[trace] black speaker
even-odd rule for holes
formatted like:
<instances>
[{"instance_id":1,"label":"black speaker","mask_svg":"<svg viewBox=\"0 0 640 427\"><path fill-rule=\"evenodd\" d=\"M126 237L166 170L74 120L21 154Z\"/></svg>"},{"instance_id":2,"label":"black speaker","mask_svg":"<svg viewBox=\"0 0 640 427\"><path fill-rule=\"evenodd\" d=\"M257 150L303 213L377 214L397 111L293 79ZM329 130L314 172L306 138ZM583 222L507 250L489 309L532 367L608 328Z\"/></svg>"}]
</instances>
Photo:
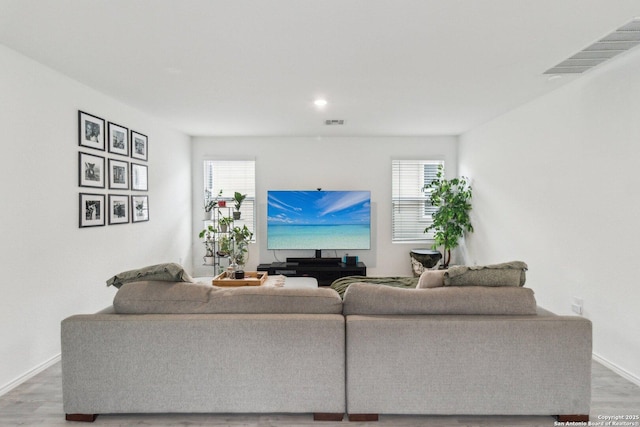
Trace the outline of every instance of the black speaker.
<instances>
[{"instance_id":1,"label":"black speaker","mask_svg":"<svg viewBox=\"0 0 640 427\"><path fill-rule=\"evenodd\" d=\"M346 256L345 259L345 264L348 265L356 265L358 261L358 257L356 256Z\"/></svg>"}]
</instances>

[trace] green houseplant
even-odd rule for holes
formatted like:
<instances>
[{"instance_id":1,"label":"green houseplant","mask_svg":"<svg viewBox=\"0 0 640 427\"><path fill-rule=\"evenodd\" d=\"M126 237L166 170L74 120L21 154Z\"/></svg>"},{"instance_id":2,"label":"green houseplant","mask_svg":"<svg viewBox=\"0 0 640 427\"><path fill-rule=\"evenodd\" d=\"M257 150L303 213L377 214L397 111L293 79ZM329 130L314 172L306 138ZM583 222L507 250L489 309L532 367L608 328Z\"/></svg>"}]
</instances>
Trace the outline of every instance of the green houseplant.
<instances>
[{"instance_id":1,"label":"green houseplant","mask_svg":"<svg viewBox=\"0 0 640 427\"><path fill-rule=\"evenodd\" d=\"M211 225L209 225L199 233L199 238L204 239L205 249L206 253L204 259L206 264L210 266L213 262L215 243L215 238L217 230Z\"/></svg>"},{"instance_id":2,"label":"green houseplant","mask_svg":"<svg viewBox=\"0 0 640 427\"><path fill-rule=\"evenodd\" d=\"M233 218L236 220L240 219L241 215L240 209L243 202L246 198L248 194L242 194L239 192L234 192L234 204L235 210L233 213Z\"/></svg>"},{"instance_id":3,"label":"green houseplant","mask_svg":"<svg viewBox=\"0 0 640 427\"><path fill-rule=\"evenodd\" d=\"M228 228L233 222L233 218L231 217L222 217L218 220L220 227L220 232L225 233L227 232Z\"/></svg>"},{"instance_id":4,"label":"green houseplant","mask_svg":"<svg viewBox=\"0 0 640 427\"><path fill-rule=\"evenodd\" d=\"M231 229L229 234L222 237L220 244L220 254L224 256L231 256L231 263L235 263L240 266L244 266L247 260L248 249L248 245L253 235L246 225L242 227L236 226L232 229Z\"/></svg>"},{"instance_id":5,"label":"green houseplant","mask_svg":"<svg viewBox=\"0 0 640 427\"><path fill-rule=\"evenodd\" d=\"M470 218L472 190L466 177L454 178L450 180L445 179L443 167L439 166L436 178L430 183L425 185L423 190L429 193L430 202L438 210L432 215L433 223L424 230L424 233L434 230L434 241L433 250L441 246L444 248L442 268L447 268L451 260L451 250L458 246L458 242L465 232L473 232L473 227Z\"/></svg>"},{"instance_id":6,"label":"green houseplant","mask_svg":"<svg viewBox=\"0 0 640 427\"><path fill-rule=\"evenodd\" d=\"M205 207L204 205L205 213L205 218L208 219L212 217L212 210L218 206L218 201L222 194L223 190L221 189L216 197L214 198L209 190L205 190Z\"/></svg>"}]
</instances>

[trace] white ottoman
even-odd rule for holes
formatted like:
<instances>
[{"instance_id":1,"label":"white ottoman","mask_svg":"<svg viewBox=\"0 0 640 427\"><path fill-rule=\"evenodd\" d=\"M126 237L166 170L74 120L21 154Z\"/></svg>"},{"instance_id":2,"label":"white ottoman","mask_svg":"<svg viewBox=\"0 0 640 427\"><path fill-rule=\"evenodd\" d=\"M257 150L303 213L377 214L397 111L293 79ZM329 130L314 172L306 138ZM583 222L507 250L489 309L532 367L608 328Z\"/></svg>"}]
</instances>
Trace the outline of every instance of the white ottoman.
<instances>
[{"instance_id":1,"label":"white ottoman","mask_svg":"<svg viewBox=\"0 0 640 427\"><path fill-rule=\"evenodd\" d=\"M265 282L264 286L281 286L287 288L317 288L318 284L317 279L310 277L289 277L281 275L274 276L268 276ZM281 284L284 282L284 285Z\"/></svg>"},{"instance_id":2,"label":"white ottoman","mask_svg":"<svg viewBox=\"0 0 640 427\"><path fill-rule=\"evenodd\" d=\"M317 288L318 284L317 279L310 277L288 277L281 275L274 276L268 276L263 286L292 288ZM206 277L194 277L194 281L211 284L214 277ZM280 284L284 281L284 285Z\"/></svg>"}]
</instances>

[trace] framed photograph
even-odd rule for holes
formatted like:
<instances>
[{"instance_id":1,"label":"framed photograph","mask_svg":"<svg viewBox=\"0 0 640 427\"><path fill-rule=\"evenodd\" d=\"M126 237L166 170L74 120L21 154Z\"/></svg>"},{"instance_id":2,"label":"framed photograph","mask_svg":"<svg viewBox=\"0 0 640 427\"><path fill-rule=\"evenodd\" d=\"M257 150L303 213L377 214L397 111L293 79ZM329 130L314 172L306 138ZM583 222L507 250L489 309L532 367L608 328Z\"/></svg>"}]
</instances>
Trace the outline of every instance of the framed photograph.
<instances>
[{"instance_id":1,"label":"framed photograph","mask_svg":"<svg viewBox=\"0 0 640 427\"><path fill-rule=\"evenodd\" d=\"M125 161L122 161L114 159L109 159L109 189L129 189L129 163Z\"/></svg>"},{"instance_id":2,"label":"framed photograph","mask_svg":"<svg viewBox=\"0 0 640 427\"><path fill-rule=\"evenodd\" d=\"M108 151L111 153L127 156L129 155L129 151L128 128L121 126L111 122L108 122Z\"/></svg>"},{"instance_id":3,"label":"framed photograph","mask_svg":"<svg viewBox=\"0 0 640 427\"><path fill-rule=\"evenodd\" d=\"M79 152L79 186L86 187L105 188L105 157Z\"/></svg>"},{"instance_id":4,"label":"framed photograph","mask_svg":"<svg viewBox=\"0 0 640 427\"><path fill-rule=\"evenodd\" d=\"M146 161L148 160L148 141L147 136L132 130L131 133L131 157L134 158Z\"/></svg>"},{"instance_id":5,"label":"framed photograph","mask_svg":"<svg viewBox=\"0 0 640 427\"><path fill-rule=\"evenodd\" d=\"M108 199L109 223L110 225L115 224L124 224L130 222L129 215L129 195L121 195L109 194Z\"/></svg>"},{"instance_id":6,"label":"framed photograph","mask_svg":"<svg viewBox=\"0 0 640 427\"><path fill-rule=\"evenodd\" d=\"M98 226L105 226L105 195L96 194L79 193L79 224L80 228Z\"/></svg>"},{"instance_id":7,"label":"framed photograph","mask_svg":"<svg viewBox=\"0 0 640 427\"><path fill-rule=\"evenodd\" d=\"M79 145L103 151L105 150L105 121L100 118L78 110L79 116Z\"/></svg>"},{"instance_id":8,"label":"framed photograph","mask_svg":"<svg viewBox=\"0 0 640 427\"><path fill-rule=\"evenodd\" d=\"M132 222L134 223L138 222L149 221L149 217L148 196L141 196L131 195L131 202Z\"/></svg>"},{"instance_id":9,"label":"framed photograph","mask_svg":"<svg viewBox=\"0 0 640 427\"><path fill-rule=\"evenodd\" d=\"M147 179L148 173L148 169L146 165L142 165L134 163L131 163L131 189L137 191L148 191L148 183Z\"/></svg>"}]
</instances>

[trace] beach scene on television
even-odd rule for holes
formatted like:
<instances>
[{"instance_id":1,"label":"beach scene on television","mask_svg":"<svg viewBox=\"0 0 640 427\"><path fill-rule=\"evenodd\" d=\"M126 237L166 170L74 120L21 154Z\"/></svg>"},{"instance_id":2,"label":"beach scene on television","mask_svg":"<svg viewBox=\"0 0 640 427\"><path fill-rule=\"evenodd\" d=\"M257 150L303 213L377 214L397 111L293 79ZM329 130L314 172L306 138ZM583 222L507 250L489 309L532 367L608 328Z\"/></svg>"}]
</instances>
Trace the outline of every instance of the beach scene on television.
<instances>
[{"instance_id":1,"label":"beach scene on television","mask_svg":"<svg viewBox=\"0 0 640 427\"><path fill-rule=\"evenodd\" d=\"M371 212L370 191L268 191L267 228L268 249L370 249L370 218Z\"/></svg>"}]
</instances>

